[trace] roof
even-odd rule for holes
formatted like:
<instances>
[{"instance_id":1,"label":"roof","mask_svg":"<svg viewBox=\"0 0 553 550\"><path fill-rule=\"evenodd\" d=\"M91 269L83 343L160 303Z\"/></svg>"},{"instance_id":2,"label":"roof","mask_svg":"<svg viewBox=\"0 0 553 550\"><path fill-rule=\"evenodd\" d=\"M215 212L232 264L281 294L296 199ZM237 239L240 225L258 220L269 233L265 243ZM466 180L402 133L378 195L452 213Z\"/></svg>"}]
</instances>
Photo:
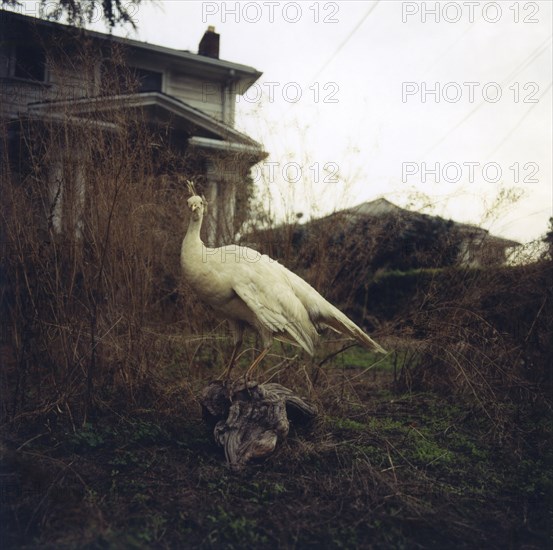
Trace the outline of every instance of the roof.
<instances>
[{"instance_id":1,"label":"roof","mask_svg":"<svg viewBox=\"0 0 553 550\"><path fill-rule=\"evenodd\" d=\"M237 86L237 92L243 94L263 73L252 67L221 59L213 58L201 55L184 50L179 50L126 38L84 29L77 28L72 26L51 21L44 20L0 9L0 24L5 22L10 26L16 23L27 25L32 25L41 30L59 32L67 34L79 34L109 43L116 43L140 52L159 58L170 64L187 69L190 74L200 74L206 78L212 78L216 80L227 80L232 77Z\"/></svg>"},{"instance_id":2,"label":"roof","mask_svg":"<svg viewBox=\"0 0 553 550\"><path fill-rule=\"evenodd\" d=\"M382 197L372 201L368 201L352 207L334 213L327 217L336 215L340 216L371 217L384 216L394 214L412 218L417 217L440 218L437 216L433 216L402 208ZM452 220L453 225L460 233L464 237L469 240L485 240L495 245L507 248L521 245L518 242L490 234L488 230L475 225L458 222Z\"/></svg>"},{"instance_id":3,"label":"roof","mask_svg":"<svg viewBox=\"0 0 553 550\"><path fill-rule=\"evenodd\" d=\"M403 209L384 198L380 198L369 202L365 202L353 207L347 209L341 212L349 212L353 214L375 216L393 213L407 212L409 211Z\"/></svg>"},{"instance_id":4,"label":"roof","mask_svg":"<svg viewBox=\"0 0 553 550\"><path fill-rule=\"evenodd\" d=\"M173 127L184 129L192 127L204 130L206 137L202 138L198 136L192 138L188 141L193 146L212 149L215 147L213 137L217 138L219 151L240 152L262 159L267 155L260 144L248 136L178 99L160 92L141 92L143 93L125 94L68 100L36 102L28 105L28 114L33 115L50 115L58 113L84 116L93 115L104 110L110 111L114 105L120 105L125 108L144 108L154 117L171 123Z\"/></svg>"}]
</instances>

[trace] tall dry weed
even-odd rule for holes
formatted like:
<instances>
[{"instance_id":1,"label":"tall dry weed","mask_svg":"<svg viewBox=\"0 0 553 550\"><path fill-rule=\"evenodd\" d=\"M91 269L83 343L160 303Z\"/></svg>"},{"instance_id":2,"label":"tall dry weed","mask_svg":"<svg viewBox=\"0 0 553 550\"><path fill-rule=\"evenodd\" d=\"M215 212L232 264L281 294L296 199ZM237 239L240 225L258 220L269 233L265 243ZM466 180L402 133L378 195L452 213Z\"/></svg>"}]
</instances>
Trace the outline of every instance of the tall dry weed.
<instances>
[{"instance_id":1,"label":"tall dry weed","mask_svg":"<svg viewBox=\"0 0 553 550\"><path fill-rule=\"evenodd\" d=\"M198 315L198 306L180 283L179 253L184 228L185 178L196 178L201 184L204 173L196 159L170 141L169 127L151 124L143 111L126 104L125 95L137 84L125 64L125 52L118 48L106 51L85 40L55 46L48 44L48 65L54 86L45 92L39 109L30 109L29 115L2 124L2 284L1 288L3 369L2 380L2 417L13 421L29 415L65 415L74 423L84 422L99 404L116 397L132 404L162 376L160 365L179 360L184 366L194 350L185 334L203 332L204 315ZM102 75L101 90L94 89L87 78L94 74L101 59L111 70ZM77 68L83 80L78 86L67 81Z\"/></svg>"}]
</instances>

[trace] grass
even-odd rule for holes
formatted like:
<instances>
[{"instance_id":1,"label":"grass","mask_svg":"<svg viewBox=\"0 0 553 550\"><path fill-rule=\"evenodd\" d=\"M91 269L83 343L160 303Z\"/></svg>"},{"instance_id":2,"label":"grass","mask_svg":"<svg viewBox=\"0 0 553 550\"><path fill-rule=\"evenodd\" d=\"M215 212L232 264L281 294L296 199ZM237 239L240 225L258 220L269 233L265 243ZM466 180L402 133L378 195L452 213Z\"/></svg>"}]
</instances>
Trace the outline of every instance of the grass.
<instances>
[{"instance_id":1,"label":"grass","mask_svg":"<svg viewBox=\"0 0 553 550\"><path fill-rule=\"evenodd\" d=\"M323 413L310 431L292 431L288 439L266 462L251 465L243 474L231 474L197 411L177 413L163 410L105 411L75 432L62 423L32 440L31 432L8 435L5 449L2 529L5 547L44 548L440 548L510 547L542 548L550 544L552 474L548 466L552 452L540 453L544 438L551 437L551 424L543 420L521 449L494 444L489 437L490 426L468 406L432 392L399 393L394 391L393 372L384 368L376 381L349 368L349 380L337 386L335 380L343 380L343 367L338 359L325 366L326 374L320 396ZM351 351L345 362L359 360L361 354Z\"/></svg>"},{"instance_id":2,"label":"grass","mask_svg":"<svg viewBox=\"0 0 553 550\"><path fill-rule=\"evenodd\" d=\"M347 349L337 357L337 364L345 368L359 368L366 369L368 368L380 371L392 371L394 366L393 359L393 354L383 356L380 354L370 352L359 346L354 346Z\"/></svg>"}]
</instances>

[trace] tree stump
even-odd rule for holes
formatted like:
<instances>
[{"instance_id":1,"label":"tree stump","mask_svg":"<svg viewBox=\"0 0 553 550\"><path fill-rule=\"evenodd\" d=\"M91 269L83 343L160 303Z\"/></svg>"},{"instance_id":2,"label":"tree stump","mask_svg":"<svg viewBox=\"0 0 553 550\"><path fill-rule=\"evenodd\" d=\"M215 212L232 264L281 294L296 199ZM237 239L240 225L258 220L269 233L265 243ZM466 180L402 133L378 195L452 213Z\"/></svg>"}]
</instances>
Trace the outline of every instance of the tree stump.
<instances>
[{"instance_id":1,"label":"tree stump","mask_svg":"<svg viewBox=\"0 0 553 550\"><path fill-rule=\"evenodd\" d=\"M233 383L220 381L211 382L202 392L201 402L205 421L213 427L215 442L224 448L226 460L232 470L242 470L250 460L264 458L273 452L279 442L286 438L289 431L290 421L300 423L313 419L317 413L316 408L302 399L289 389L279 384L273 383L261 384L251 381L246 385L242 379Z\"/></svg>"}]
</instances>

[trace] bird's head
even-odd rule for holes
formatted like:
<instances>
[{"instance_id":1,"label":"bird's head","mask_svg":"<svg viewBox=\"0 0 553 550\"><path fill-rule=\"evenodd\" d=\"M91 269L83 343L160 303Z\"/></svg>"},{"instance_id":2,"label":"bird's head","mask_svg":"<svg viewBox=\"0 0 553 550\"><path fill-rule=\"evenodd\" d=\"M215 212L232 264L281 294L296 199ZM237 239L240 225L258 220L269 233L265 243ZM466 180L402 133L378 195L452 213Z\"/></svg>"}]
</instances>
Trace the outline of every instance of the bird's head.
<instances>
[{"instance_id":1,"label":"bird's head","mask_svg":"<svg viewBox=\"0 0 553 550\"><path fill-rule=\"evenodd\" d=\"M207 202L205 197L198 195L195 189L194 183L188 180L188 189L191 194L187 201L187 204L192 213L194 218L198 219L202 217L207 206Z\"/></svg>"}]
</instances>

